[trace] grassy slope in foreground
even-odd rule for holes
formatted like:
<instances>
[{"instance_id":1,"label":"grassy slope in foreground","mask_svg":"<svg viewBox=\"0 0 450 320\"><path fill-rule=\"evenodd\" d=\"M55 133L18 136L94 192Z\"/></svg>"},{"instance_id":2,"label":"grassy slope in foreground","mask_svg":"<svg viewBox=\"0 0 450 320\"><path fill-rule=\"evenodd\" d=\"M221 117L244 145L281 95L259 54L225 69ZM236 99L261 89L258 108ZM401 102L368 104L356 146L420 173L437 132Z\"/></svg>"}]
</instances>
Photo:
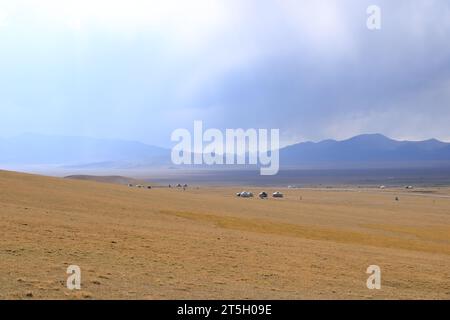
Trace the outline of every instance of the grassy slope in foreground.
<instances>
[{"instance_id":1,"label":"grassy slope in foreground","mask_svg":"<svg viewBox=\"0 0 450 320\"><path fill-rule=\"evenodd\" d=\"M54 178L0 171L0 227L2 234L0 245L0 298L143 298L154 299L177 298L336 298L349 299L372 298L450 298L450 199L401 194L400 201L394 201L395 191L357 191L285 190L285 199L236 199L233 188L167 189L139 189L118 185ZM70 291L65 288L66 269L69 264L80 265L82 272L82 291ZM372 291L366 288L366 267L371 264L380 265L382 272L382 290ZM449 193L445 188L439 193Z\"/></svg>"}]
</instances>

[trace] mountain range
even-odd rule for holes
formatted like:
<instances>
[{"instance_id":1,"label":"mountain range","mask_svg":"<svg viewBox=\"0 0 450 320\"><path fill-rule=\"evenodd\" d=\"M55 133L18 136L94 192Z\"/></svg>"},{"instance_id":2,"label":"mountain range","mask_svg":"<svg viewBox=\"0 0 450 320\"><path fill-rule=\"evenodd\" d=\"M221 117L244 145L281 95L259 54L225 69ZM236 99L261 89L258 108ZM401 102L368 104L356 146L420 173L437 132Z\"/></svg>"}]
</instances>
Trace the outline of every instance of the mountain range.
<instances>
[{"instance_id":1,"label":"mountain range","mask_svg":"<svg viewBox=\"0 0 450 320\"><path fill-rule=\"evenodd\" d=\"M169 149L148 145L140 142L132 141L66 136L54 136L34 134L25 134L12 138L0 139L0 165L51 165L69 168L130 168L160 166L172 166ZM282 167L320 166L337 167L344 165L350 166L357 165L364 167L399 165L450 165L450 143L440 141L433 139L422 141L399 141L391 139L380 134L363 134L343 141L329 140L318 142L304 142L288 146L280 150L280 163Z\"/></svg>"},{"instance_id":2,"label":"mountain range","mask_svg":"<svg viewBox=\"0 0 450 320\"><path fill-rule=\"evenodd\" d=\"M450 161L450 144L434 139L422 141L399 141L388 138L380 134L363 134L343 141L329 140L325 140L317 143L309 142L299 143L282 149L280 153L280 161L282 165L294 166L309 163L321 163L338 164L342 163L377 164L402 163L406 164L421 163L444 163Z\"/></svg>"}]
</instances>

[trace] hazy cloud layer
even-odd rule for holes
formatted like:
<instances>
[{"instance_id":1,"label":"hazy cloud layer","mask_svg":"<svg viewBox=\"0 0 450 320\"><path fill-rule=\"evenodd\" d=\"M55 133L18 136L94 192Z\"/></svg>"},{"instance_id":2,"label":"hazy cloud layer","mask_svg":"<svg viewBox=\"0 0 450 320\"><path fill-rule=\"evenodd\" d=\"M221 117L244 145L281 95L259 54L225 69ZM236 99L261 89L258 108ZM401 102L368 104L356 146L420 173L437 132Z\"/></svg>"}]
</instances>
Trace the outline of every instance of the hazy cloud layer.
<instances>
[{"instance_id":1,"label":"hazy cloud layer","mask_svg":"<svg viewBox=\"0 0 450 320\"><path fill-rule=\"evenodd\" d=\"M161 145L168 145L171 131L179 127L191 127L194 119L203 120L207 127L230 128L240 127L281 128L283 143L328 138L344 138L361 133L379 132L395 138L422 139L434 137L450 141L450 3L446 0L409 0L387 1L338 0L308 1L289 0L279 1L131 1L52 1L0 1L0 136L32 132L126 138ZM370 32L366 27L366 8L371 4L379 5L382 11L382 30Z\"/></svg>"}]
</instances>

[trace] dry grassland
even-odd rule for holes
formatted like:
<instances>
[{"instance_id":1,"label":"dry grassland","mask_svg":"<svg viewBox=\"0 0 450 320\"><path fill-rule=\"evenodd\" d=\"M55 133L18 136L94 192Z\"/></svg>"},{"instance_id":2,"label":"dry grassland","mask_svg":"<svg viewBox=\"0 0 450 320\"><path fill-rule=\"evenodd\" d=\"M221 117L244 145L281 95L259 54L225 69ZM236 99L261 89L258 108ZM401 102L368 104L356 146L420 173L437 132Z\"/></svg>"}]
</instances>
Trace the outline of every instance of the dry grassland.
<instances>
[{"instance_id":1,"label":"dry grassland","mask_svg":"<svg viewBox=\"0 0 450 320\"><path fill-rule=\"evenodd\" d=\"M250 188L218 188L202 187L184 190L163 188L141 189L115 184L63 179L0 171L0 299L135 299L405 299L450 299L450 189L444 188L410 192L403 190L342 190L286 189L284 199L242 199L235 196L235 192ZM69 291L66 287L66 267L73 264L79 265L82 272L82 290ZM372 264L380 265L382 273L382 290L367 290L365 269ZM251 188L257 194L259 188Z\"/></svg>"}]
</instances>

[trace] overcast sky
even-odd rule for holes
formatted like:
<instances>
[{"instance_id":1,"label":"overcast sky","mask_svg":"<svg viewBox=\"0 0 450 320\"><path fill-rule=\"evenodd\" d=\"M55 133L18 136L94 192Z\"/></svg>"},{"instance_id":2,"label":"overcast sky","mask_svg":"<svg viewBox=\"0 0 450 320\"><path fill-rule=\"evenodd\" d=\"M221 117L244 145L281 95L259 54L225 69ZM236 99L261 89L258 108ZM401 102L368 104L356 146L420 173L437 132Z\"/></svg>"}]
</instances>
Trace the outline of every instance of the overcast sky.
<instances>
[{"instance_id":1,"label":"overcast sky","mask_svg":"<svg viewBox=\"0 0 450 320\"><path fill-rule=\"evenodd\" d=\"M280 128L282 144L330 138L342 139L363 133L381 133L397 139L420 139L437 138L450 142L450 2L446 0L325 0L321 1L281 0L192 0L186 1L114 0L0 0L0 138L26 132L131 139L162 146L170 146L170 133L177 128L192 128L193 120L203 120L205 127L226 128ZM381 30L371 31L366 28L367 6L377 4L382 10Z\"/></svg>"}]
</instances>

